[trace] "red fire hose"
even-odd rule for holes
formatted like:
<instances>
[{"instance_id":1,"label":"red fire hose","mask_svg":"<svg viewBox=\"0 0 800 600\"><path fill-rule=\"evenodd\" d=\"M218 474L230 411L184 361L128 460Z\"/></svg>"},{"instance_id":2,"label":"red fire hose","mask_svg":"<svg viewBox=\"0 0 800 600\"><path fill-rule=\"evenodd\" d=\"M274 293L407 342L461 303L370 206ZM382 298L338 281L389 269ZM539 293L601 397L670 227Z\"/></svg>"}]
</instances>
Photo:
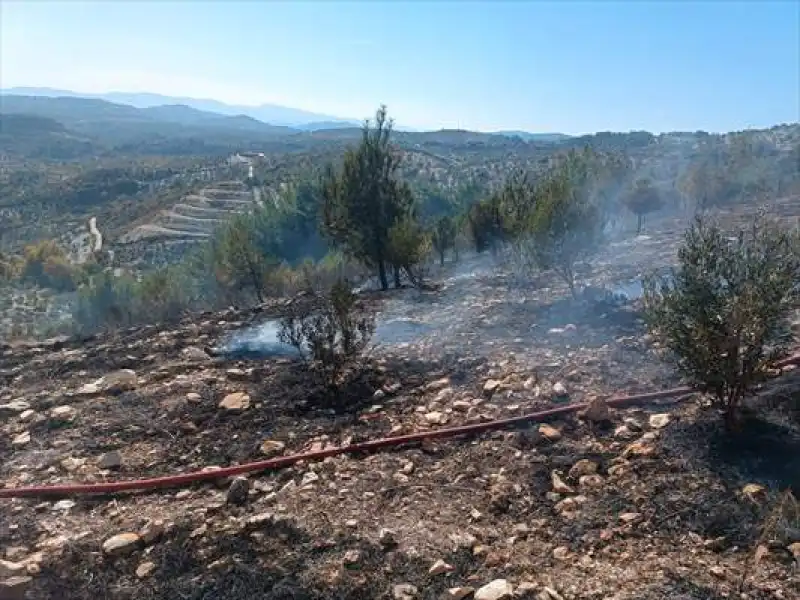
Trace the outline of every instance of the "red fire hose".
<instances>
[{"instance_id":1,"label":"red fire hose","mask_svg":"<svg viewBox=\"0 0 800 600\"><path fill-rule=\"evenodd\" d=\"M463 435L472 435L527 423L542 422L555 417L559 417L586 409L590 405L582 403L568 405L515 417L476 424L427 431L406 435L380 439L312 452L298 454L211 470L193 472L147 479L102 483L56 485L50 486L36 486L0 489L0 498L44 497L86 495L100 495L139 490L148 490L182 486L191 483L218 479L242 474L283 468L302 461L308 462L348 453L369 452L385 448L400 446L425 440L457 437ZM620 407L633 405L653 400L678 396L694 392L691 387L681 387L656 392L611 398L605 402L610 407ZM800 364L800 353L778 362L777 368Z\"/></svg>"}]
</instances>

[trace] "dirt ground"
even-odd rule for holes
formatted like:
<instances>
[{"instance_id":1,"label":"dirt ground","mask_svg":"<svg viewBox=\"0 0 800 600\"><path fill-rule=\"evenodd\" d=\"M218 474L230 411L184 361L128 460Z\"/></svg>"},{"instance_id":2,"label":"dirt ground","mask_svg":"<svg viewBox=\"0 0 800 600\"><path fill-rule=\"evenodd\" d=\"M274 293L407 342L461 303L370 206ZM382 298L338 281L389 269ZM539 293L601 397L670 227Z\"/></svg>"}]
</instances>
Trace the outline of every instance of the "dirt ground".
<instances>
[{"instance_id":1,"label":"dirt ground","mask_svg":"<svg viewBox=\"0 0 800 600\"><path fill-rule=\"evenodd\" d=\"M800 510L785 493L800 495L800 375L792 370L762 388L752 423L738 437L723 434L719 419L698 395L612 412L612 425L603 428L575 417L522 428L359 455L348 455L249 476L247 484L222 480L188 487L107 497L0 500L0 598L61 599L344 599L535 598L541 600L616 599L800 599L800 545ZM644 330L634 302L575 303L547 281L525 289L497 266L455 266L437 292L408 291L372 298L383 322L414 321L420 328L406 340L386 332L361 375L342 395L347 406L329 406L301 363L287 357L243 358L207 353L241 330L281 315L281 303L254 312L205 315L171 328L142 328L107 337L4 348L0 355L0 454L3 486L112 481L188 472L389 436L513 416L555 406L554 388L566 387L569 403L615 394L653 391L681 384ZM600 262L593 283L632 278L642 266L616 258ZM669 253L665 233L637 241ZM97 379L128 369L116 391ZM493 394L484 390L488 379L498 382Z\"/></svg>"}]
</instances>

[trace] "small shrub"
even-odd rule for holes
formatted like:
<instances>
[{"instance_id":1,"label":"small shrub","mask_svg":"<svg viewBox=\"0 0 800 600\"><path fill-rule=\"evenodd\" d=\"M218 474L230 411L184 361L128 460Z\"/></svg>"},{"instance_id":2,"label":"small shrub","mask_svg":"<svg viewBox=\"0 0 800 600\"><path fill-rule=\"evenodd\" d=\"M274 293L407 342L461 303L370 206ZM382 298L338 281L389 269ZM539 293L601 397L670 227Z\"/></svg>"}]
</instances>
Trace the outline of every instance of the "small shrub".
<instances>
[{"instance_id":1,"label":"small shrub","mask_svg":"<svg viewBox=\"0 0 800 600\"><path fill-rule=\"evenodd\" d=\"M719 227L705 223L702 218L697 218L686 234L684 243L678 252L679 266L669 277L648 277L644 283L645 316L651 329L665 344L680 371L692 384L709 393L724 413L727 426L731 429L739 428L739 407L745 396L787 352L791 337L788 318L798 299L798 282L800 278L800 261L796 249L796 241L787 229L761 217L731 240Z\"/></svg>"},{"instance_id":2,"label":"small shrub","mask_svg":"<svg viewBox=\"0 0 800 600\"><path fill-rule=\"evenodd\" d=\"M456 223L453 217L445 215L439 218L436 222L431 234L431 243L439 258L440 266L444 266L446 252L452 249L455 254L456 240L458 232Z\"/></svg>"},{"instance_id":3,"label":"small shrub","mask_svg":"<svg viewBox=\"0 0 800 600\"><path fill-rule=\"evenodd\" d=\"M321 299L319 310L301 310L282 319L279 340L296 348L312 369L321 379L330 392L336 395L347 375L358 363L369 343L375 330L375 317L362 306L346 280L341 280L333 285L329 293Z\"/></svg>"}]
</instances>

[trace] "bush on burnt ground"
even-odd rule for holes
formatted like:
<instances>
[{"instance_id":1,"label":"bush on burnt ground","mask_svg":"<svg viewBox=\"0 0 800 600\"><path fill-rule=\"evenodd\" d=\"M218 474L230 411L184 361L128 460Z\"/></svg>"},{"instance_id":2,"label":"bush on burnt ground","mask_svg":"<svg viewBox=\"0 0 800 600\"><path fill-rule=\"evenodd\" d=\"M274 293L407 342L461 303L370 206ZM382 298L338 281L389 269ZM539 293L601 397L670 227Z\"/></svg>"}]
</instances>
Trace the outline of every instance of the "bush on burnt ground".
<instances>
[{"instance_id":1,"label":"bush on burnt ground","mask_svg":"<svg viewBox=\"0 0 800 600\"><path fill-rule=\"evenodd\" d=\"M679 371L694 385L710 394L716 406L722 409L728 429L740 429L740 409L743 399L768 373L778 360L787 354L792 337L788 317L798 301L800 274L800 258L793 235L789 230L760 216L754 223L731 238L721 228L698 217L686 233L684 242L678 253L679 267L666 277L653 275L645 279L644 294L646 320L655 335L663 342Z\"/></svg>"},{"instance_id":2,"label":"bush on burnt ground","mask_svg":"<svg viewBox=\"0 0 800 600\"><path fill-rule=\"evenodd\" d=\"M346 280L341 280L333 285L329 292L324 296L317 310L302 308L295 310L281 320L280 341L296 348L311 370L323 383L333 397L338 397L343 384L364 364L362 358L375 330L375 316L358 299L352 290L352 285Z\"/></svg>"}]
</instances>

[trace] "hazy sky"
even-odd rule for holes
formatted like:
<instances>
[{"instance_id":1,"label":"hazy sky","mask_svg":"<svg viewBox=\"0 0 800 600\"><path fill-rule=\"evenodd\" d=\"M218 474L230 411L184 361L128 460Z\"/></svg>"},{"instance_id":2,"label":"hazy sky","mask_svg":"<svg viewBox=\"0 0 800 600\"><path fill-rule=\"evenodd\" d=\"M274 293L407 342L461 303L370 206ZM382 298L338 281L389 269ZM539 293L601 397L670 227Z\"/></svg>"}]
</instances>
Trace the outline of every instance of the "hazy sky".
<instances>
[{"instance_id":1,"label":"hazy sky","mask_svg":"<svg viewBox=\"0 0 800 600\"><path fill-rule=\"evenodd\" d=\"M89 1L0 0L0 87L45 86L91 92L146 91L248 104L274 103L350 118L370 117L382 102L400 125L429 128L457 127L481 130L518 129L540 132L582 133L603 130L732 130L800 120L800 1L705 2L676 1L502 2L365 0L351 3L302 1Z\"/></svg>"}]
</instances>

